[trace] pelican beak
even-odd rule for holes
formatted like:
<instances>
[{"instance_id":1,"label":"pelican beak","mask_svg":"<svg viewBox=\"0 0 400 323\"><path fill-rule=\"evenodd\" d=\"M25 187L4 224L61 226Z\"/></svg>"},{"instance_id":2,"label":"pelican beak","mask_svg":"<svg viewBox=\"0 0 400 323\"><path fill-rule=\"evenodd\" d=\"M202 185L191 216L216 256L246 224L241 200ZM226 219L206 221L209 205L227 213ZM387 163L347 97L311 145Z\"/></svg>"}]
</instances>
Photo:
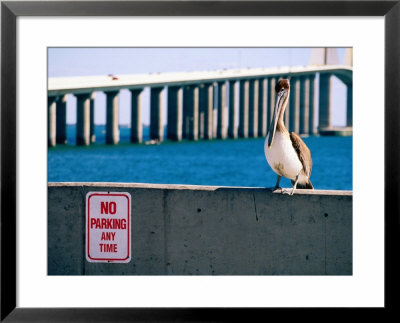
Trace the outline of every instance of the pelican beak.
<instances>
[{"instance_id":1,"label":"pelican beak","mask_svg":"<svg viewBox=\"0 0 400 323\"><path fill-rule=\"evenodd\" d=\"M288 91L286 89L282 89L278 94L276 103L273 115L270 126L268 132L268 146L269 150L271 146L272 145L276 130L276 128L280 113L281 109L282 109L285 98Z\"/></svg>"}]
</instances>

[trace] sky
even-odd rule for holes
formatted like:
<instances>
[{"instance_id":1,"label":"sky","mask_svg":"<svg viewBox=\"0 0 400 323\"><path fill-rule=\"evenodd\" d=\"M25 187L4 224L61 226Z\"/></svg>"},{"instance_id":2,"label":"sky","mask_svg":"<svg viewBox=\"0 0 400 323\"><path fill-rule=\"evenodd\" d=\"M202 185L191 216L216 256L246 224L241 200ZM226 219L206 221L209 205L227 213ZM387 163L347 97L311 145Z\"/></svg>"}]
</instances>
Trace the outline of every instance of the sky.
<instances>
[{"instance_id":1,"label":"sky","mask_svg":"<svg viewBox=\"0 0 400 323\"><path fill-rule=\"evenodd\" d=\"M131 74L195 71L240 68L253 68L308 65L312 54L312 48L48 48L48 77L56 77ZM346 86L334 76L332 87L333 93L332 106L332 125L337 126L343 126L346 122ZM119 117L121 125L130 125L130 94L128 90L121 90L120 95ZM103 92L95 92L95 114L94 118L95 124L105 124L106 116L106 98ZM72 95L67 96L67 124L76 124L76 98ZM149 124L149 89L147 88L143 91L142 100L142 120L143 124ZM343 63L345 48L337 48L339 64ZM166 112L163 116L164 125L166 122ZM166 101L166 96L164 92L164 104Z\"/></svg>"}]
</instances>

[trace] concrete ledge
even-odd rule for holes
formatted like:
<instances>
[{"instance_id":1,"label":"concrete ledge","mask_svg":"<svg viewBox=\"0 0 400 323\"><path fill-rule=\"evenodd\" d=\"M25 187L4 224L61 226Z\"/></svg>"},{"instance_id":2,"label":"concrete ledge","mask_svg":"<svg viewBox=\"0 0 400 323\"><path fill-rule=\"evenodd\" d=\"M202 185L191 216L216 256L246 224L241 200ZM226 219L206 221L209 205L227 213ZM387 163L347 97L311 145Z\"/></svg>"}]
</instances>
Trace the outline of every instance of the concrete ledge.
<instances>
[{"instance_id":1,"label":"concrete ledge","mask_svg":"<svg viewBox=\"0 0 400 323\"><path fill-rule=\"evenodd\" d=\"M292 197L264 188L229 187L122 183L48 183L48 275L352 275L352 191L341 191L298 190ZM132 195L132 260L127 264L90 263L85 260L85 196L88 191L126 191Z\"/></svg>"}]
</instances>

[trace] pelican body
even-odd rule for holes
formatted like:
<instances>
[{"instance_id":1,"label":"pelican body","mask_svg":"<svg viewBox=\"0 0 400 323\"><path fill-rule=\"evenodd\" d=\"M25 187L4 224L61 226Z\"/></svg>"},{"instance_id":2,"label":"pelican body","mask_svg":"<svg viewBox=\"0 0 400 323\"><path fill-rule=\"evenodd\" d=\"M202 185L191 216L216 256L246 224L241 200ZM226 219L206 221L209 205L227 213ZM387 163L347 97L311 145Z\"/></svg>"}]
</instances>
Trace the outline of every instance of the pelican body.
<instances>
[{"instance_id":1,"label":"pelican body","mask_svg":"<svg viewBox=\"0 0 400 323\"><path fill-rule=\"evenodd\" d=\"M284 124L283 117L289 99L290 89L289 81L285 79L279 81L275 88L277 95L277 99L271 123L267 135L264 146L264 150L267 161L271 168L278 176L275 188L279 188L279 183L282 176L291 179L293 187L290 193L291 196L296 188L314 189L310 179L312 164L312 160L310 151L302 139L294 132L289 133Z\"/></svg>"}]
</instances>

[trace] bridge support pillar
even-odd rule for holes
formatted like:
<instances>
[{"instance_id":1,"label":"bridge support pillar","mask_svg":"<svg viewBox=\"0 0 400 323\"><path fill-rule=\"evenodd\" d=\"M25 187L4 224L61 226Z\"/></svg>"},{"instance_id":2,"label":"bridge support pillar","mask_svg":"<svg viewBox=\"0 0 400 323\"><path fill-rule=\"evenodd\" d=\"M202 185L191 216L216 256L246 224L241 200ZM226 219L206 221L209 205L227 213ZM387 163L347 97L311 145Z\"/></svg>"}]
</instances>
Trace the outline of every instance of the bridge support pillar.
<instances>
[{"instance_id":1,"label":"bridge support pillar","mask_svg":"<svg viewBox=\"0 0 400 323\"><path fill-rule=\"evenodd\" d=\"M143 129L141 115L141 97L143 89L132 89L130 90L131 94L131 124L130 141L133 143L142 143L143 139Z\"/></svg>"},{"instance_id":2,"label":"bridge support pillar","mask_svg":"<svg viewBox=\"0 0 400 323\"><path fill-rule=\"evenodd\" d=\"M77 94L77 122L76 141L77 145L83 145L88 146L90 143L90 94Z\"/></svg>"},{"instance_id":3,"label":"bridge support pillar","mask_svg":"<svg viewBox=\"0 0 400 323\"><path fill-rule=\"evenodd\" d=\"M66 144L67 142L67 138L66 117L66 95L63 95L57 100L56 105L56 143L59 144Z\"/></svg>"},{"instance_id":4,"label":"bridge support pillar","mask_svg":"<svg viewBox=\"0 0 400 323\"><path fill-rule=\"evenodd\" d=\"M249 133L249 137L256 138L258 135L258 85L259 87L258 80L249 80Z\"/></svg>"},{"instance_id":5,"label":"bridge support pillar","mask_svg":"<svg viewBox=\"0 0 400 323\"><path fill-rule=\"evenodd\" d=\"M213 120L214 106L214 97L213 95L214 87L212 83L205 83L200 86L199 91L199 102L200 118L199 122L200 122L199 130L200 134L200 138L209 140L213 139L213 124L214 118Z\"/></svg>"},{"instance_id":6,"label":"bridge support pillar","mask_svg":"<svg viewBox=\"0 0 400 323\"><path fill-rule=\"evenodd\" d=\"M353 125L353 85L351 84L347 84L347 103L346 112L347 110L346 117L346 126L348 127L352 127Z\"/></svg>"},{"instance_id":7,"label":"bridge support pillar","mask_svg":"<svg viewBox=\"0 0 400 323\"><path fill-rule=\"evenodd\" d=\"M204 84L200 84L199 87L199 105L198 130L198 138L200 139L204 139L205 135L205 121L206 123L205 117L207 106L206 98L205 93L205 89Z\"/></svg>"},{"instance_id":8,"label":"bridge support pillar","mask_svg":"<svg viewBox=\"0 0 400 323\"><path fill-rule=\"evenodd\" d=\"M332 74L325 74L320 73L319 99L319 124L318 128L321 130L322 129L331 127L331 123L332 91Z\"/></svg>"},{"instance_id":9,"label":"bridge support pillar","mask_svg":"<svg viewBox=\"0 0 400 323\"><path fill-rule=\"evenodd\" d=\"M258 136L261 137L265 137L267 132L267 83L268 83L266 79L259 79L258 82Z\"/></svg>"},{"instance_id":10,"label":"bridge support pillar","mask_svg":"<svg viewBox=\"0 0 400 323\"><path fill-rule=\"evenodd\" d=\"M199 86L193 85L189 85L184 88L183 103L183 112L184 116L183 123L184 123L183 128L183 134L184 138L191 140L198 140L198 127L199 105Z\"/></svg>"},{"instance_id":11,"label":"bridge support pillar","mask_svg":"<svg viewBox=\"0 0 400 323\"><path fill-rule=\"evenodd\" d=\"M48 146L53 148L56 144L56 104L58 97L55 97L51 96L53 97L48 97Z\"/></svg>"},{"instance_id":12,"label":"bridge support pillar","mask_svg":"<svg viewBox=\"0 0 400 323\"><path fill-rule=\"evenodd\" d=\"M238 136L237 120L238 118L238 105L236 100L237 96L237 85L236 81L232 80L233 81L229 81L229 117L228 136L231 138L237 138Z\"/></svg>"},{"instance_id":13,"label":"bridge support pillar","mask_svg":"<svg viewBox=\"0 0 400 323\"><path fill-rule=\"evenodd\" d=\"M106 94L106 144L117 144L119 141L119 91L107 91Z\"/></svg>"},{"instance_id":14,"label":"bridge support pillar","mask_svg":"<svg viewBox=\"0 0 400 323\"><path fill-rule=\"evenodd\" d=\"M217 116L217 138L222 139L226 139L227 135L227 115L226 94L226 83L227 82L223 81L221 82L217 82Z\"/></svg>"},{"instance_id":15,"label":"bridge support pillar","mask_svg":"<svg viewBox=\"0 0 400 323\"><path fill-rule=\"evenodd\" d=\"M300 81L298 77L293 77L290 81L290 87L291 91L289 101L289 132L293 131L297 133L299 133L299 125L300 103Z\"/></svg>"},{"instance_id":16,"label":"bridge support pillar","mask_svg":"<svg viewBox=\"0 0 400 323\"><path fill-rule=\"evenodd\" d=\"M199 85L199 130L198 128L199 134L199 138L208 140L213 138L213 133L212 129L213 119L212 117L213 113L213 83L207 83Z\"/></svg>"},{"instance_id":17,"label":"bridge support pillar","mask_svg":"<svg viewBox=\"0 0 400 323\"><path fill-rule=\"evenodd\" d=\"M178 141L182 141L182 120L183 116L182 97L182 88L178 86L170 86L167 88L168 94L167 105L168 109L167 124L167 138L171 140Z\"/></svg>"},{"instance_id":18,"label":"bridge support pillar","mask_svg":"<svg viewBox=\"0 0 400 323\"><path fill-rule=\"evenodd\" d=\"M299 134L300 134L304 135L309 133L309 122L310 100L310 80L308 76L302 76L300 79L300 121Z\"/></svg>"},{"instance_id":19,"label":"bridge support pillar","mask_svg":"<svg viewBox=\"0 0 400 323\"><path fill-rule=\"evenodd\" d=\"M310 82L309 85L309 134L313 136L316 132L315 118L316 114L315 95L315 87L316 83L315 80L316 76L317 75L313 74L309 77Z\"/></svg>"},{"instance_id":20,"label":"bridge support pillar","mask_svg":"<svg viewBox=\"0 0 400 323\"><path fill-rule=\"evenodd\" d=\"M164 134L163 128L162 117L162 93L163 87L153 87L150 91L150 140L156 140L162 143Z\"/></svg>"},{"instance_id":21,"label":"bridge support pillar","mask_svg":"<svg viewBox=\"0 0 400 323\"><path fill-rule=\"evenodd\" d=\"M94 93L92 93L90 99L90 141L91 143L95 143L96 139L95 131L94 114L95 109L94 98Z\"/></svg>"},{"instance_id":22,"label":"bridge support pillar","mask_svg":"<svg viewBox=\"0 0 400 323\"><path fill-rule=\"evenodd\" d=\"M240 80L239 85L239 127L238 131L239 137L243 138L247 138L248 136L249 122L249 81L247 80Z\"/></svg>"}]
</instances>

